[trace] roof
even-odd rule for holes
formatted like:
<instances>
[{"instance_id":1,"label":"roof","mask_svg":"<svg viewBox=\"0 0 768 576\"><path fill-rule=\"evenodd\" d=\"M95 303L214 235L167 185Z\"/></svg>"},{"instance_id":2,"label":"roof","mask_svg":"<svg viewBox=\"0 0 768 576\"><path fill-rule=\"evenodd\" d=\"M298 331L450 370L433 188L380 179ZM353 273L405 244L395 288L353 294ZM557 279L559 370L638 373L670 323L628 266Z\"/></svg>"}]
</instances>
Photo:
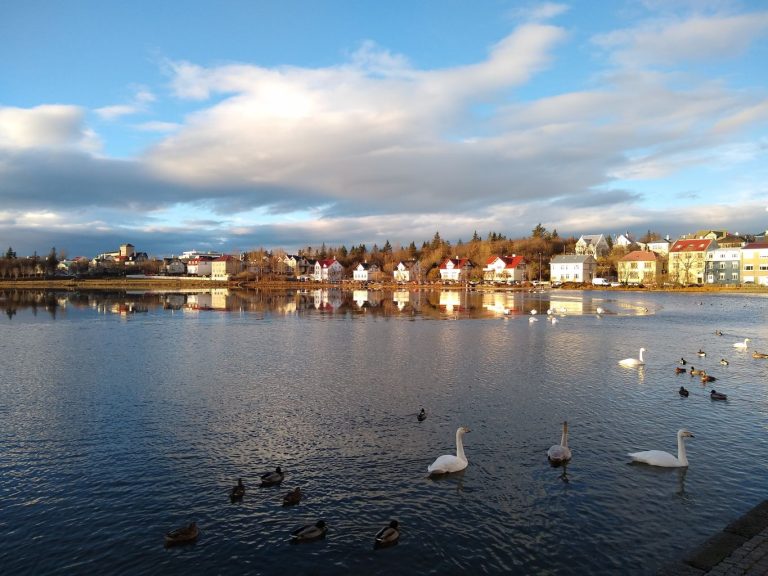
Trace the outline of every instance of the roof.
<instances>
[{"instance_id":1,"label":"roof","mask_svg":"<svg viewBox=\"0 0 768 576\"><path fill-rule=\"evenodd\" d=\"M593 256L589 255L571 254L563 254L561 255L556 255L551 259L550 264L581 264L585 263L587 259L595 260Z\"/></svg>"},{"instance_id":2,"label":"roof","mask_svg":"<svg viewBox=\"0 0 768 576\"><path fill-rule=\"evenodd\" d=\"M216 262L224 262L229 261L236 260L236 258L230 255L223 255L211 261Z\"/></svg>"},{"instance_id":3,"label":"roof","mask_svg":"<svg viewBox=\"0 0 768 576\"><path fill-rule=\"evenodd\" d=\"M654 252L637 250L629 253L620 259L621 262L644 261L657 261L657 256Z\"/></svg>"},{"instance_id":4,"label":"roof","mask_svg":"<svg viewBox=\"0 0 768 576\"><path fill-rule=\"evenodd\" d=\"M497 259L502 260L505 264L505 269L514 269L524 263L524 258L521 256L497 256L493 255L487 259L486 266L489 266L494 263Z\"/></svg>"},{"instance_id":5,"label":"roof","mask_svg":"<svg viewBox=\"0 0 768 576\"><path fill-rule=\"evenodd\" d=\"M579 239L579 241L583 240L586 243L597 243L602 239L604 242L604 235L602 234L598 234L596 235L582 235Z\"/></svg>"},{"instance_id":6,"label":"roof","mask_svg":"<svg viewBox=\"0 0 768 576\"><path fill-rule=\"evenodd\" d=\"M452 262L455 269L456 268L472 267L473 265L468 258L463 258L459 259L455 258L445 258L438 268L443 269L447 269L447 263Z\"/></svg>"},{"instance_id":7,"label":"roof","mask_svg":"<svg viewBox=\"0 0 768 576\"><path fill-rule=\"evenodd\" d=\"M710 247L714 240L704 239L689 239L685 240L681 239L674 242L674 243L670 248L670 253L681 252L698 252L705 251Z\"/></svg>"},{"instance_id":8,"label":"roof","mask_svg":"<svg viewBox=\"0 0 768 576\"><path fill-rule=\"evenodd\" d=\"M746 246L742 246L742 250L759 249L768 249L768 242L753 242L755 243L751 243L744 245Z\"/></svg>"},{"instance_id":9,"label":"roof","mask_svg":"<svg viewBox=\"0 0 768 576\"><path fill-rule=\"evenodd\" d=\"M321 267L326 268L330 267L332 265L338 261L334 258L329 258L331 259L319 260L317 262Z\"/></svg>"}]
</instances>

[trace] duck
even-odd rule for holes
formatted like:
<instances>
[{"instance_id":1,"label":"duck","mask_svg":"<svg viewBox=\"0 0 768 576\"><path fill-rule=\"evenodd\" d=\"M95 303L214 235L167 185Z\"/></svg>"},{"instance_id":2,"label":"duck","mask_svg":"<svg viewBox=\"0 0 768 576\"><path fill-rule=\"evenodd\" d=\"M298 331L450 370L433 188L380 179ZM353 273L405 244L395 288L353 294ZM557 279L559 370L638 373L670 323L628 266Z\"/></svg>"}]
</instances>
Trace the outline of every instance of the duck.
<instances>
[{"instance_id":1,"label":"duck","mask_svg":"<svg viewBox=\"0 0 768 576\"><path fill-rule=\"evenodd\" d=\"M768 359L768 353L762 353L755 351L753 351L752 357L756 359Z\"/></svg>"},{"instance_id":2,"label":"duck","mask_svg":"<svg viewBox=\"0 0 768 576\"><path fill-rule=\"evenodd\" d=\"M199 533L199 529L195 521L194 521L186 526L170 531L165 534L165 547L183 544L193 543L198 539Z\"/></svg>"},{"instance_id":3,"label":"duck","mask_svg":"<svg viewBox=\"0 0 768 576\"><path fill-rule=\"evenodd\" d=\"M299 503L302 497L301 489L297 486L295 489L285 494L283 498L283 506L291 506Z\"/></svg>"},{"instance_id":4,"label":"duck","mask_svg":"<svg viewBox=\"0 0 768 576\"><path fill-rule=\"evenodd\" d=\"M680 366L679 366L675 368L676 375L677 374L686 373L687 371L684 367Z\"/></svg>"},{"instance_id":5,"label":"duck","mask_svg":"<svg viewBox=\"0 0 768 576\"><path fill-rule=\"evenodd\" d=\"M743 342L738 342L733 344L733 347L739 349L746 349L747 347L747 342L751 341L751 339L749 338L745 338Z\"/></svg>"},{"instance_id":6,"label":"duck","mask_svg":"<svg viewBox=\"0 0 768 576\"><path fill-rule=\"evenodd\" d=\"M633 461L655 466L666 467L688 467L688 461L684 442L685 438L694 437L692 433L685 429L681 429L677 431L678 453L677 458L668 452L657 450L652 450L633 453L629 454Z\"/></svg>"},{"instance_id":7,"label":"duck","mask_svg":"<svg viewBox=\"0 0 768 576\"><path fill-rule=\"evenodd\" d=\"M308 542L324 538L327 532L327 524L322 520L320 520L313 525L311 524L305 525L291 532L291 540L293 543Z\"/></svg>"},{"instance_id":8,"label":"duck","mask_svg":"<svg viewBox=\"0 0 768 576\"><path fill-rule=\"evenodd\" d=\"M562 425L562 435L560 444L551 446L547 452L547 456L551 464L559 464L564 463L570 460L572 456L571 450L568 446L568 426L567 421L564 421Z\"/></svg>"},{"instance_id":9,"label":"duck","mask_svg":"<svg viewBox=\"0 0 768 576\"><path fill-rule=\"evenodd\" d=\"M712 389L710 393L710 398L713 400L727 400L727 395L723 393L720 393L713 389Z\"/></svg>"},{"instance_id":10,"label":"duck","mask_svg":"<svg viewBox=\"0 0 768 576\"><path fill-rule=\"evenodd\" d=\"M716 330L714 335L721 336L723 335L722 331L718 330Z\"/></svg>"},{"instance_id":11,"label":"duck","mask_svg":"<svg viewBox=\"0 0 768 576\"><path fill-rule=\"evenodd\" d=\"M687 361L683 358L681 356L679 363L679 364L684 365L688 364L687 363Z\"/></svg>"},{"instance_id":12,"label":"duck","mask_svg":"<svg viewBox=\"0 0 768 576\"><path fill-rule=\"evenodd\" d=\"M700 349L697 353L699 357L706 357L706 352Z\"/></svg>"},{"instance_id":13,"label":"duck","mask_svg":"<svg viewBox=\"0 0 768 576\"><path fill-rule=\"evenodd\" d=\"M596 313L599 314L597 315L604 314L605 310L601 307L599 305L596 309Z\"/></svg>"},{"instance_id":14,"label":"duck","mask_svg":"<svg viewBox=\"0 0 768 576\"><path fill-rule=\"evenodd\" d=\"M729 361L723 358L720 360L720 364L726 366L730 365L729 364Z\"/></svg>"},{"instance_id":15,"label":"duck","mask_svg":"<svg viewBox=\"0 0 768 576\"><path fill-rule=\"evenodd\" d=\"M233 502L243 498L245 491L245 487L243 483L241 478L238 478L237 484L231 489L230 497Z\"/></svg>"},{"instance_id":16,"label":"duck","mask_svg":"<svg viewBox=\"0 0 768 576\"><path fill-rule=\"evenodd\" d=\"M707 374L706 371L702 370L700 376L702 383L711 382L715 381L718 379L715 377Z\"/></svg>"},{"instance_id":17,"label":"duck","mask_svg":"<svg viewBox=\"0 0 768 576\"><path fill-rule=\"evenodd\" d=\"M376 534L374 547L381 548L391 546L397 543L400 536L398 520L392 520L389 525L383 528Z\"/></svg>"},{"instance_id":18,"label":"duck","mask_svg":"<svg viewBox=\"0 0 768 576\"><path fill-rule=\"evenodd\" d=\"M284 478L284 474L279 466L272 472L268 472L261 475L261 486L271 486L280 484Z\"/></svg>"},{"instance_id":19,"label":"duck","mask_svg":"<svg viewBox=\"0 0 768 576\"><path fill-rule=\"evenodd\" d=\"M463 426L456 429L456 455L443 455L437 458L427 469L430 475L435 475L458 472L465 469L468 465L468 461L465 455L463 445L463 436L471 431L468 427Z\"/></svg>"},{"instance_id":20,"label":"duck","mask_svg":"<svg viewBox=\"0 0 768 576\"><path fill-rule=\"evenodd\" d=\"M688 397L689 395L689 391L682 386L681 386L679 390L679 395L682 397Z\"/></svg>"},{"instance_id":21,"label":"duck","mask_svg":"<svg viewBox=\"0 0 768 576\"><path fill-rule=\"evenodd\" d=\"M418 413L417 418L418 421L422 421L426 419L427 416L424 408L421 408L420 412Z\"/></svg>"},{"instance_id":22,"label":"duck","mask_svg":"<svg viewBox=\"0 0 768 576\"><path fill-rule=\"evenodd\" d=\"M705 371L701 370L697 370L693 367L695 366L691 366L690 371L689 371L691 376L699 376Z\"/></svg>"},{"instance_id":23,"label":"duck","mask_svg":"<svg viewBox=\"0 0 768 576\"><path fill-rule=\"evenodd\" d=\"M619 365L626 367L635 367L644 365L643 352L646 352L645 348L639 348L639 358L627 358L619 361Z\"/></svg>"}]
</instances>

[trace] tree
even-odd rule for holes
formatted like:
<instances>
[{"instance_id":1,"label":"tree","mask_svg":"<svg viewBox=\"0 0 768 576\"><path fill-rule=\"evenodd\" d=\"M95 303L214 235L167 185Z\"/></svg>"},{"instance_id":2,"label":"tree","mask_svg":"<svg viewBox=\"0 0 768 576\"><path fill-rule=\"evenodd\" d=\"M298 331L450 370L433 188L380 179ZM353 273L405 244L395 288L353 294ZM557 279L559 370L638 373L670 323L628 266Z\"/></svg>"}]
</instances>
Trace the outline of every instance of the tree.
<instances>
[{"instance_id":1,"label":"tree","mask_svg":"<svg viewBox=\"0 0 768 576\"><path fill-rule=\"evenodd\" d=\"M56 269L59 263L59 259L58 259L55 247L52 247L50 252L45 261L45 269L49 274L55 272Z\"/></svg>"},{"instance_id":2,"label":"tree","mask_svg":"<svg viewBox=\"0 0 768 576\"><path fill-rule=\"evenodd\" d=\"M10 246L5 254L5 258L11 260L17 258L16 253Z\"/></svg>"},{"instance_id":3,"label":"tree","mask_svg":"<svg viewBox=\"0 0 768 576\"><path fill-rule=\"evenodd\" d=\"M480 242L481 240L481 239L476 230L475 230L472 237L471 242Z\"/></svg>"},{"instance_id":4,"label":"tree","mask_svg":"<svg viewBox=\"0 0 768 576\"><path fill-rule=\"evenodd\" d=\"M532 233L532 237L535 238L545 238L547 232L545 227L543 227L541 223L538 223L536 227L533 229Z\"/></svg>"}]
</instances>

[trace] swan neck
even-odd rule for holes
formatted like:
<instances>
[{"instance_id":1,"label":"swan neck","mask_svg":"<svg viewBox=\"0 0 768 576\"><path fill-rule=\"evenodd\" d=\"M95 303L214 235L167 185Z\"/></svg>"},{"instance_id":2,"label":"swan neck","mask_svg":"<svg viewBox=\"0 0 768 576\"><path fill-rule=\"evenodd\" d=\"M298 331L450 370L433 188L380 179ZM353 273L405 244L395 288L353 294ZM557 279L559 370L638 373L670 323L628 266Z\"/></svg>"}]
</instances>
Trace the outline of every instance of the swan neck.
<instances>
[{"instance_id":1,"label":"swan neck","mask_svg":"<svg viewBox=\"0 0 768 576\"><path fill-rule=\"evenodd\" d=\"M462 460L466 460L463 444L463 440L462 439L463 435L461 430L457 430L456 437L456 442L457 450L456 454L458 459Z\"/></svg>"},{"instance_id":2,"label":"swan neck","mask_svg":"<svg viewBox=\"0 0 768 576\"><path fill-rule=\"evenodd\" d=\"M640 349L639 354L639 358L640 362L643 362L643 349Z\"/></svg>"},{"instance_id":3,"label":"swan neck","mask_svg":"<svg viewBox=\"0 0 768 576\"><path fill-rule=\"evenodd\" d=\"M566 447L568 447L568 429L567 424L563 424L563 428L561 440L561 446Z\"/></svg>"},{"instance_id":4,"label":"swan neck","mask_svg":"<svg viewBox=\"0 0 768 576\"><path fill-rule=\"evenodd\" d=\"M684 439L682 435L678 433L678 459L683 466L688 466L688 463L686 451Z\"/></svg>"}]
</instances>

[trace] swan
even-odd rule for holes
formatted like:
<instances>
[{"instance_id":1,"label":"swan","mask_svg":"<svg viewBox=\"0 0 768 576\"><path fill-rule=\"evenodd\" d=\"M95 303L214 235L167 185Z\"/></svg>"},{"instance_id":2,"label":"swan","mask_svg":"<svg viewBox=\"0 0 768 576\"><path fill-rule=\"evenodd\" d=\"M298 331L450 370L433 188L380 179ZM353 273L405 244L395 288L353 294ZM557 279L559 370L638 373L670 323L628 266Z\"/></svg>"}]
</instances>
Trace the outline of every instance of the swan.
<instances>
[{"instance_id":1,"label":"swan","mask_svg":"<svg viewBox=\"0 0 768 576\"><path fill-rule=\"evenodd\" d=\"M283 498L283 506L289 506L297 504L300 502L302 496L300 488L296 487L295 489L285 494Z\"/></svg>"},{"instance_id":2,"label":"swan","mask_svg":"<svg viewBox=\"0 0 768 576\"><path fill-rule=\"evenodd\" d=\"M232 488L230 495L230 497L233 502L243 498L245 491L245 487L243 483L241 478L238 478L237 485Z\"/></svg>"},{"instance_id":3,"label":"swan","mask_svg":"<svg viewBox=\"0 0 768 576\"><path fill-rule=\"evenodd\" d=\"M306 525L293 531L291 534L292 542L296 543L301 542L306 542L315 540L325 537L327 530L327 526L323 520L319 520L315 525Z\"/></svg>"},{"instance_id":4,"label":"swan","mask_svg":"<svg viewBox=\"0 0 768 576\"><path fill-rule=\"evenodd\" d=\"M688 462L684 442L684 438L695 436L686 429L681 429L677 431L678 451L678 456L676 457L667 452L656 450L643 451L629 454L633 461L640 462L655 466L668 467L688 467Z\"/></svg>"},{"instance_id":5,"label":"swan","mask_svg":"<svg viewBox=\"0 0 768 576\"><path fill-rule=\"evenodd\" d=\"M567 443L568 439L568 426L567 421L564 421L562 425L562 435L560 444L551 446L547 451L547 455L550 462L554 464L563 463L569 461L572 455Z\"/></svg>"},{"instance_id":6,"label":"swan","mask_svg":"<svg viewBox=\"0 0 768 576\"><path fill-rule=\"evenodd\" d=\"M635 367L644 365L643 352L646 352L645 348L639 348L639 358L627 358L620 361L619 362L620 365L626 367Z\"/></svg>"},{"instance_id":7,"label":"swan","mask_svg":"<svg viewBox=\"0 0 768 576\"><path fill-rule=\"evenodd\" d=\"M465 433L471 432L469 428L462 426L457 429L456 434L456 455L443 455L439 457L427 468L430 475L458 472L466 468L468 464L464 451L462 439Z\"/></svg>"},{"instance_id":8,"label":"swan","mask_svg":"<svg viewBox=\"0 0 768 576\"><path fill-rule=\"evenodd\" d=\"M689 395L689 391L682 386L681 386L679 390L679 395L683 397L688 397Z\"/></svg>"},{"instance_id":9,"label":"swan","mask_svg":"<svg viewBox=\"0 0 768 576\"><path fill-rule=\"evenodd\" d=\"M400 535L398 521L392 520L389 525L381 529L375 536L375 547L380 548L390 546L396 544Z\"/></svg>"},{"instance_id":10,"label":"swan","mask_svg":"<svg viewBox=\"0 0 768 576\"><path fill-rule=\"evenodd\" d=\"M599 314L604 314L604 312L605 312L603 308L598 306L596 309L596 313Z\"/></svg>"},{"instance_id":11,"label":"swan","mask_svg":"<svg viewBox=\"0 0 768 576\"><path fill-rule=\"evenodd\" d=\"M747 347L747 342L752 341L748 338L744 338L744 342L738 342L733 344L733 347L739 349L746 349Z\"/></svg>"},{"instance_id":12,"label":"swan","mask_svg":"<svg viewBox=\"0 0 768 576\"><path fill-rule=\"evenodd\" d=\"M280 484L284 478L284 474L279 466L277 466L274 472L269 472L261 475L261 486L271 486Z\"/></svg>"}]
</instances>

